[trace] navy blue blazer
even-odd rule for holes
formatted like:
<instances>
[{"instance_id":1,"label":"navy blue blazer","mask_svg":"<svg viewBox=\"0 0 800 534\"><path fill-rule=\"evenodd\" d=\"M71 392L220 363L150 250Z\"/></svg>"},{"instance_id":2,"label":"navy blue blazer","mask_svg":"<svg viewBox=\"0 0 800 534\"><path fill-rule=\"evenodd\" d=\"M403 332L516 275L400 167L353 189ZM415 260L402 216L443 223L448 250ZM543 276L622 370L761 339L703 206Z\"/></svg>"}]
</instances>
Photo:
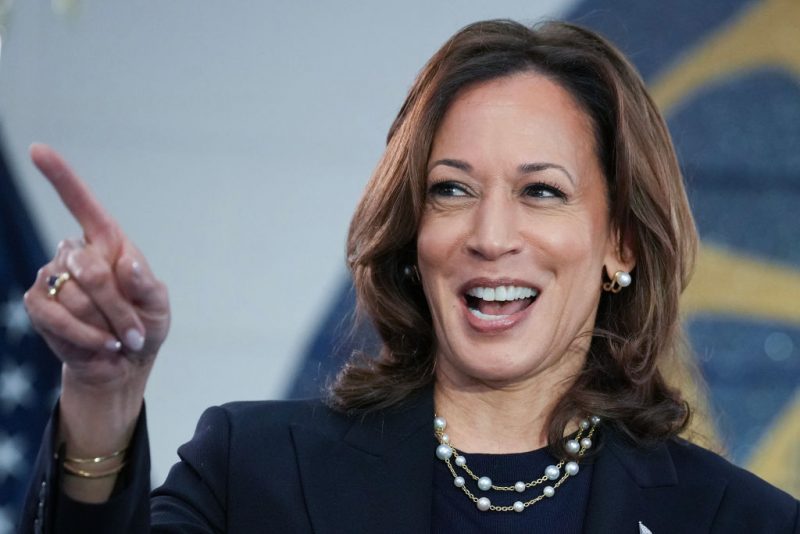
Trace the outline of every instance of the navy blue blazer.
<instances>
[{"instance_id":1,"label":"navy blue blazer","mask_svg":"<svg viewBox=\"0 0 800 534\"><path fill-rule=\"evenodd\" d=\"M430 533L435 440L432 431L433 405L431 391L425 391L397 410L352 418L332 410L319 401L238 402L208 409L200 418L194 437L178 450L181 461L173 466L163 486L149 493L149 444L143 410L128 455L129 463L112 499L101 506L75 503L58 492L60 471L53 443L55 420L46 431L19 532L97 533L148 532L171 533L265 532L290 533ZM589 502L584 524L587 534L638 534L640 521L654 533L800 533L800 502L709 451L680 440L671 440L647 451L633 446L610 429L600 427L600 449L594 461Z\"/></svg>"}]
</instances>

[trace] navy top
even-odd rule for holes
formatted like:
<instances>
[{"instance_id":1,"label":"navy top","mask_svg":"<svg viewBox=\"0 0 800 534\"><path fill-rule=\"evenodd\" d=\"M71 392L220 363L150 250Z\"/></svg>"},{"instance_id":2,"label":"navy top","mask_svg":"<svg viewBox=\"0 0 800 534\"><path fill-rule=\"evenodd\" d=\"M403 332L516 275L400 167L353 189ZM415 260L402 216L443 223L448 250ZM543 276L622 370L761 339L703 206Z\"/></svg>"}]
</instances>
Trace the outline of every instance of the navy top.
<instances>
[{"instance_id":1,"label":"navy top","mask_svg":"<svg viewBox=\"0 0 800 534\"><path fill-rule=\"evenodd\" d=\"M592 466L590 461L581 461L578 474L567 479L556 491L552 498L545 498L521 512L508 512L480 511L461 489L454 486L452 475L444 462L437 459L434 474L432 533L467 533L556 532L567 534L578 534L582 532L590 490ZM546 466L559 463L545 447L531 452L508 454L479 454L463 453L467 460L467 466L478 476L490 476L494 485L511 486L520 479L526 483L542 476ZM493 505L509 506L518 500L525 502L541 494L544 487L557 481L547 482L528 489L523 493L490 491L484 492L477 488L477 483L451 461L458 476L463 476L470 491L478 498L485 496L490 498Z\"/></svg>"}]
</instances>

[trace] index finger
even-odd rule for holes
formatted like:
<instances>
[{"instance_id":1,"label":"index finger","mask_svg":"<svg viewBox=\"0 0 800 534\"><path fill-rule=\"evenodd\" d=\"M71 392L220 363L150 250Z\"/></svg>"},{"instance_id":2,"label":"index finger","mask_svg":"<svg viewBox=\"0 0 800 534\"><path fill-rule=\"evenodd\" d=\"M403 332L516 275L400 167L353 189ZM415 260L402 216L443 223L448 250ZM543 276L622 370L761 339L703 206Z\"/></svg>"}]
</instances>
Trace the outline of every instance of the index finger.
<instances>
[{"instance_id":1,"label":"index finger","mask_svg":"<svg viewBox=\"0 0 800 534\"><path fill-rule=\"evenodd\" d=\"M87 242L93 242L110 251L118 249L121 232L117 224L111 216L93 195L88 187L72 170L60 155L54 150L48 146L40 143L34 143L30 148L30 154L32 161L53 186L64 204L83 229Z\"/></svg>"}]
</instances>

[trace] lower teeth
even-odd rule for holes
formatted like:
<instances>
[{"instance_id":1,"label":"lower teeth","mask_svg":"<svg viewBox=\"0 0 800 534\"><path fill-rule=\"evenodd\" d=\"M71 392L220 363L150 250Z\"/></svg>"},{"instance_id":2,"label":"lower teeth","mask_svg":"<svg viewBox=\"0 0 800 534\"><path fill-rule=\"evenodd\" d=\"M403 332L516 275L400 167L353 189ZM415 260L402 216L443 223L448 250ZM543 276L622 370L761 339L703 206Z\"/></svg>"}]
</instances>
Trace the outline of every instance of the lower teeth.
<instances>
[{"instance_id":1,"label":"lower teeth","mask_svg":"<svg viewBox=\"0 0 800 534\"><path fill-rule=\"evenodd\" d=\"M470 308L469 311L475 316L483 320L493 321L497 321L509 317L509 315L493 315L485 314L474 308Z\"/></svg>"}]
</instances>

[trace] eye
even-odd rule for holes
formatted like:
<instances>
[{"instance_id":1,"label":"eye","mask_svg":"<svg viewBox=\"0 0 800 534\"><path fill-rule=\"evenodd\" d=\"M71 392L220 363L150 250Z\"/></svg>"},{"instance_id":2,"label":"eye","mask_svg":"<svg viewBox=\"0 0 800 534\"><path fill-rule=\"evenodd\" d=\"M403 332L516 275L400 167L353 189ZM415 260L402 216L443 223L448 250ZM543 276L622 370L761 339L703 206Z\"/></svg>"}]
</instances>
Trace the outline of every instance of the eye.
<instances>
[{"instance_id":1,"label":"eye","mask_svg":"<svg viewBox=\"0 0 800 534\"><path fill-rule=\"evenodd\" d=\"M523 194L529 197L538 198L553 198L566 199L566 195L563 190L554 184L552 184L541 182L530 184L525 187L523 191Z\"/></svg>"},{"instance_id":2,"label":"eye","mask_svg":"<svg viewBox=\"0 0 800 534\"><path fill-rule=\"evenodd\" d=\"M440 197L464 197L469 195L465 186L457 182L449 181L444 181L442 182L434 183L429 187L428 194L429 196Z\"/></svg>"}]
</instances>

